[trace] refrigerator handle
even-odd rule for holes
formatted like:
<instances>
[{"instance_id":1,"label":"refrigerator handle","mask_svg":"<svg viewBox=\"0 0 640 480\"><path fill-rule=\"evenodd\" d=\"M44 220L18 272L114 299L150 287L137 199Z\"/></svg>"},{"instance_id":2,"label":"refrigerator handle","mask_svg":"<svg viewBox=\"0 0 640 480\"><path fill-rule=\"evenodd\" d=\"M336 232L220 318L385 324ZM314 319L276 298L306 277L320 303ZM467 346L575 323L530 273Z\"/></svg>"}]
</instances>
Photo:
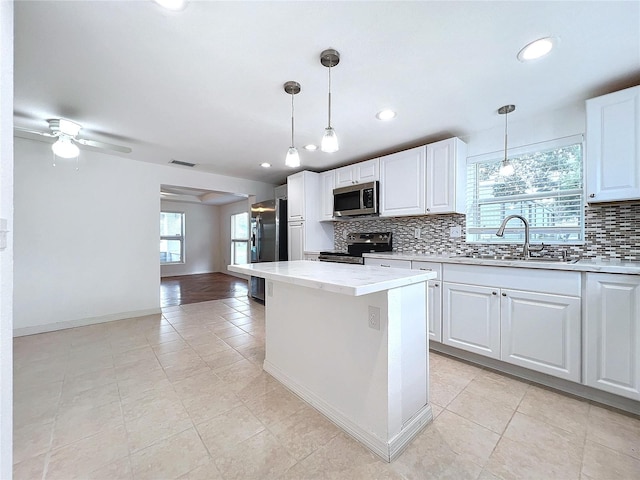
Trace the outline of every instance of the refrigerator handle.
<instances>
[{"instance_id":1,"label":"refrigerator handle","mask_svg":"<svg viewBox=\"0 0 640 480\"><path fill-rule=\"evenodd\" d=\"M256 228L258 240L256 244L257 246L257 257L258 261L261 261L262 253L262 237L263 239L262 230L262 225L261 218L259 215L256 219Z\"/></svg>"}]
</instances>

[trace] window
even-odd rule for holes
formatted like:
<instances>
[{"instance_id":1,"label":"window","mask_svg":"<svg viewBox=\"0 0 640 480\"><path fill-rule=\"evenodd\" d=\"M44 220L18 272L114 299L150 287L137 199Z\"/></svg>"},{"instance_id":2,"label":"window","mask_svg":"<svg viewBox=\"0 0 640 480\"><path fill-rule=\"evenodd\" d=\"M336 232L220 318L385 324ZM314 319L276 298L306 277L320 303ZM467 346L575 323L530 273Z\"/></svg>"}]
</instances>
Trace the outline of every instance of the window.
<instances>
[{"instance_id":1,"label":"window","mask_svg":"<svg viewBox=\"0 0 640 480\"><path fill-rule=\"evenodd\" d=\"M507 176L498 175L503 157L498 153L469 158L467 170L467 241L479 243L519 243L524 241L524 226L521 221L513 220L507 224L504 237L497 237L495 233L504 218L509 215L521 215L529 221L531 240L548 244L569 243L582 243L584 236L582 136L574 136L514 150L509 159L514 168L514 174Z\"/></svg>"},{"instance_id":2,"label":"window","mask_svg":"<svg viewBox=\"0 0 640 480\"><path fill-rule=\"evenodd\" d=\"M160 217L160 260L161 264L167 264L184 263L184 213L172 212L161 212Z\"/></svg>"},{"instance_id":3,"label":"window","mask_svg":"<svg viewBox=\"0 0 640 480\"><path fill-rule=\"evenodd\" d=\"M248 263L248 251L249 229L248 213L246 212L231 215L231 264L244 264Z\"/></svg>"}]
</instances>

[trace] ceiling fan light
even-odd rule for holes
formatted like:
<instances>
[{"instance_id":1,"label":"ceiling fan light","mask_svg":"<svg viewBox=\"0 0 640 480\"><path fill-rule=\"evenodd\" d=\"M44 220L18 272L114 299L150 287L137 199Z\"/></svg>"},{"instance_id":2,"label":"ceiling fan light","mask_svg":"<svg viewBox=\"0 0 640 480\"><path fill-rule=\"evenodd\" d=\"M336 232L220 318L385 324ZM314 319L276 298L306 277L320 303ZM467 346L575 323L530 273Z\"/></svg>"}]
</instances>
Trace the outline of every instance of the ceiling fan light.
<instances>
[{"instance_id":1,"label":"ceiling fan light","mask_svg":"<svg viewBox=\"0 0 640 480\"><path fill-rule=\"evenodd\" d=\"M56 142L52 146L52 150L55 155L61 158L68 159L78 157L79 153L79 147L73 143L69 137L65 136L60 136Z\"/></svg>"},{"instance_id":2,"label":"ceiling fan light","mask_svg":"<svg viewBox=\"0 0 640 480\"><path fill-rule=\"evenodd\" d=\"M328 153L332 153L338 151L339 147L337 135L335 131L332 127L327 127L325 129L321 144L321 151Z\"/></svg>"},{"instance_id":3,"label":"ceiling fan light","mask_svg":"<svg viewBox=\"0 0 640 480\"><path fill-rule=\"evenodd\" d=\"M288 150L285 159L285 166L292 168L296 168L300 166L300 157L298 152L295 147L291 146Z\"/></svg>"}]
</instances>

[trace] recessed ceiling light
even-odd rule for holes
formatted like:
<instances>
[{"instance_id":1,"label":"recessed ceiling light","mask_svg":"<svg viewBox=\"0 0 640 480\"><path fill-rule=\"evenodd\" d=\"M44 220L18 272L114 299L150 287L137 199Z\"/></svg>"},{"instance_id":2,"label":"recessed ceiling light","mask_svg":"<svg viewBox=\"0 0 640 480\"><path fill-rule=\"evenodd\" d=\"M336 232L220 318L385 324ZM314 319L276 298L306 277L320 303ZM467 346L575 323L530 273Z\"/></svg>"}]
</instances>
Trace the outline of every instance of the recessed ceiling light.
<instances>
[{"instance_id":1,"label":"recessed ceiling light","mask_svg":"<svg viewBox=\"0 0 640 480\"><path fill-rule=\"evenodd\" d=\"M264 162L260 164L261 167L266 168L270 168L271 166L271 164L267 162Z\"/></svg>"},{"instance_id":2,"label":"recessed ceiling light","mask_svg":"<svg viewBox=\"0 0 640 480\"><path fill-rule=\"evenodd\" d=\"M162 7L168 10L175 11L180 11L185 8L187 4L187 0L152 0L156 3Z\"/></svg>"},{"instance_id":3,"label":"recessed ceiling light","mask_svg":"<svg viewBox=\"0 0 640 480\"><path fill-rule=\"evenodd\" d=\"M520 50L517 57L521 62L525 62L538 59L548 54L553 48L556 42L556 39L552 37L546 37L533 41Z\"/></svg>"},{"instance_id":4,"label":"recessed ceiling light","mask_svg":"<svg viewBox=\"0 0 640 480\"><path fill-rule=\"evenodd\" d=\"M309 144L304 146L304 149L309 151L313 151L317 150L318 146L313 144Z\"/></svg>"},{"instance_id":5,"label":"recessed ceiling light","mask_svg":"<svg viewBox=\"0 0 640 480\"><path fill-rule=\"evenodd\" d=\"M396 117L396 112L392 110L388 109L384 109L377 113L376 116L379 120L386 121L390 120Z\"/></svg>"}]
</instances>

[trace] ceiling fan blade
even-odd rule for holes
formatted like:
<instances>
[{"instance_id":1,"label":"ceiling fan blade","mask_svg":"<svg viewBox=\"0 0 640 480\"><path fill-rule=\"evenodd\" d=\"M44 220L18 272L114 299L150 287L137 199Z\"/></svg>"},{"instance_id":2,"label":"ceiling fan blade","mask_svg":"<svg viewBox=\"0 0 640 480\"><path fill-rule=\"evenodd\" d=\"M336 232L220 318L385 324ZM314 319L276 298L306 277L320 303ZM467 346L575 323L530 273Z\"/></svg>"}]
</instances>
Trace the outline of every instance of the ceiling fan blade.
<instances>
[{"instance_id":1,"label":"ceiling fan blade","mask_svg":"<svg viewBox=\"0 0 640 480\"><path fill-rule=\"evenodd\" d=\"M131 148L97 141L84 139L75 139L73 140L82 145L103 149L107 149L124 153L129 153L133 150Z\"/></svg>"},{"instance_id":2,"label":"ceiling fan blade","mask_svg":"<svg viewBox=\"0 0 640 480\"><path fill-rule=\"evenodd\" d=\"M55 137L59 135L46 132L37 131L21 127L15 126L14 125L14 130L43 136L48 137Z\"/></svg>"}]
</instances>

